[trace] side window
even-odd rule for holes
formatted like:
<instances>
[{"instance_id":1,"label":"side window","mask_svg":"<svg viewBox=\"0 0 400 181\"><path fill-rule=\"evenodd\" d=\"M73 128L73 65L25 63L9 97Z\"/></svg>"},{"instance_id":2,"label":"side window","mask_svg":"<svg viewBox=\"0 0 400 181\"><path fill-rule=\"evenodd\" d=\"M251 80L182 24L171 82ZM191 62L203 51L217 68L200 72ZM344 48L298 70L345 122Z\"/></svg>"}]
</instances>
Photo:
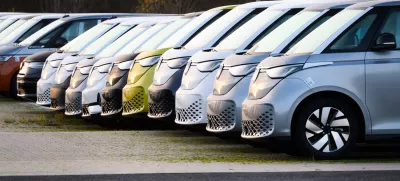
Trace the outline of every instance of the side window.
<instances>
[{"instance_id":1,"label":"side window","mask_svg":"<svg viewBox=\"0 0 400 181\"><path fill-rule=\"evenodd\" d=\"M73 23L62 33L60 37L68 41L69 42L77 37L81 34L88 30L97 24L98 20L88 20L84 21L78 21Z\"/></svg>"},{"instance_id":2,"label":"side window","mask_svg":"<svg viewBox=\"0 0 400 181\"><path fill-rule=\"evenodd\" d=\"M94 26L97 25L98 21L97 19L92 19L94 20L85 20L75 21L71 23L69 23L57 28L49 33L43 37L32 46L46 48L58 48L64 45L57 45L56 41L61 40L65 44L71 41L80 35Z\"/></svg>"},{"instance_id":3,"label":"side window","mask_svg":"<svg viewBox=\"0 0 400 181\"><path fill-rule=\"evenodd\" d=\"M337 13L339 11L335 11L332 13L331 11L328 15L321 17L311 25L302 32L291 42L283 49L282 53L286 53L288 51L292 48L306 36L314 30L325 22Z\"/></svg>"},{"instance_id":4,"label":"side window","mask_svg":"<svg viewBox=\"0 0 400 181\"><path fill-rule=\"evenodd\" d=\"M246 47L247 50L251 49L253 47L260 41L264 38L270 33L282 24L299 12L302 11L298 9L294 9L292 10L291 10L281 17L265 30Z\"/></svg>"},{"instance_id":5,"label":"side window","mask_svg":"<svg viewBox=\"0 0 400 181\"><path fill-rule=\"evenodd\" d=\"M255 10L241 20L231 29L220 38L213 46L214 48L217 45L227 37L237 30L238 29L243 25L256 16L264 10L266 9L257 9Z\"/></svg>"},{"instance_id":6,"label":"side window","mask_svg":"<svg viewBox=\"0 0 400 181\"><path fill-rule=\"evenodd\" d=\"M56 20L57 19L45 19L47 20L42 20L32 27L27 31L18 39L17 39L16 43L20 43L21 42L39 30Z\"/></svg>"},{"instance_id":7,"label":"side window","mask_svg":"<svg viewBox=\"0 0 400 181\"><path fill-rule=\"evenodd\" d=\"M400 9L397 9L390 12L385 20L383 25L381 29L378 33L378 35L382 34L383 33L390 33L394 35L396 39L397 49L399 49L400 47Z\"/></svg>"},{"instance_id":8,"label":"side window","mask_svg":"<svg viewBox=\"0 0 400 181\"><path fill-rule=\"evenodd\" d=\"M376 13L372 13L363 17L363 18L354 24L335 40L334 43L329 46L325 51L326 52L345 52L364 51L368 48L369 40L367 41L366 34L370 31L374 24L374 22L377 18L377 14Z\"/></svg>"}]
</instances>

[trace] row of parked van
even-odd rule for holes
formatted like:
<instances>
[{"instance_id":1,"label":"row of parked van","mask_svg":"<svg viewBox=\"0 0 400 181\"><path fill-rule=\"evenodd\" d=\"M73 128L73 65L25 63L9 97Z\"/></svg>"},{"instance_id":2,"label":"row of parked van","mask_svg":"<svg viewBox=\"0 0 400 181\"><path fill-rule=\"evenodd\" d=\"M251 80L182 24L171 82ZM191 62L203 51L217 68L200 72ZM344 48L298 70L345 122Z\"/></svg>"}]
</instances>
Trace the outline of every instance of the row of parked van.
<instances>
[{"instance_id":1,"label":"row of parked van","mask_svg":"<svg viewBox=\"0 0 400 181\"><path fill-rule=\"evenodd\" d=\"M24 98L35 99L38 105L46 106L69 115L81 116L87 119L97 119L101 117L116 119L126 117L133 121L144 121L143 116L163 121L174 120L177 125L203 127L208 131L218 134L240 135L245 139L254 141L271 140L281 141L290 140L297 153L312 155L319 158L338 158L349 152L359 142L394 138L400 135L400 111L396 110L400 102L395 96L400 90L400 81L390 79L400 77L400 0L359 1L305 1L262 1L240 5L224 6L202 12L183 15L100 14L62 15L28 15L12 16L20 19L2 29L2 25L10 19L5 17L0 24L0 89Z\"/></svg>"}]
</instances>

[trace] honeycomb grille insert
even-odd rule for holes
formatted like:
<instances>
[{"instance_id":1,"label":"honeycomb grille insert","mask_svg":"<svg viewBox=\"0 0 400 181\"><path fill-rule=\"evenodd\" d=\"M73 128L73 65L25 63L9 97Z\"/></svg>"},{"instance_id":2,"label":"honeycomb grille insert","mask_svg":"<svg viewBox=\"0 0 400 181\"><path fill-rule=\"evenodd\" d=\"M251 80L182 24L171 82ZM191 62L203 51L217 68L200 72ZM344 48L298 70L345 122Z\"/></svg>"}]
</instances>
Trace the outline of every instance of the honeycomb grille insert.
<instances>
[{"instance_id":1,"label":"honeycomb grille insert","mask_svg":"<svg viewBox=\"0 0 400 181\"><path fill-rule=\"evenodd\" d=\"M102 100L101 106L102 110L102 114L115 114L120 112L122 107L122 102L121 97L117 96L113 97L108 101Z\"/></svg>"},{"instance_id":2,"label":"honeycomb grille insert","mask_svg":"<svg viewBox=\"0 0 400 181\"><path fill-rule=\"evenodd\" d=\"M82 107L82 116L90 116L89 109L89 105L87 104L83 104Z\"/></svg>"},{"instance_id":3,"label":"honeycomb grille insert","mask_svg":"<svg viewBox=\"0 0 400 181\"><path fill-rule=\"evenodd\" d=\"M65 104L65 96L61 96L55 99L51 99L51 101L50 108L55 109L63 109Z\"/></svg>"},{"instance_id":4,"label":"honeycomb grille insert","mask_svg":"<svg viewBox=\"0 0 400 181\"><path fill-rule=\"evenodd\" d=\"M42 94L38 94L37 101L39 104L47 104L51 103L50 96L50 89L48 89Z\"/></svg>"},{"instance_id":5,"label":"honeycomb grille insert","mask_svg":"<svg viewBox=\"0 0 400 181\"><path fill-rule=\"evenodd\" d=\"M149 92L149 115L155 117L166 117L172 115L175 107L175 98L170 91L163 91L163 94L160 90L160 92ZM153 99L156 98L158 99Z\"/></svg>"},{"instance_id":6,"label":"honeycomb grille insert","mask_svg":"<svg viewBox=\"0 0 400 181\"><path fill-rule=\"evenodd\" d=\"M217 131L227 131L231 130L235 127L236 119L236 110L235 105L231 103L231 105L229 106L219 114L215 115L208 114L207 117L208 120L207 127L208 130Z\"/></svg>"},{"instance_id":7,"label":"honeycomb grille insert","mask_svg":"<svg viewBox=\"0 0 400 181\"><path fill-rule=\"evenodd\" d=\"M188 107L183 109L181 108L176 108L176 122L179 123L187 124L194 123L201 121L202 117L202 101L203 100L199 99L198 100L194 102L189 106Z\"/></svg>"},{"instance_id":8,"label":"honeycomb grille insert","mask_svg":"<svg viewBox=\"0 0 400 181\"><path fill-rule=\"evenodd\" d=\"M145 94L143 90L137 92L136 93L131 100L128 101L124 101L122 104L123 113L126 113L131 114L139 112L143 110L145 105L144 94Z\"/></svg>"},{"instance_id":9,"label":"honeycomb grille insert","mask_svg":"<svg viewBox=\"0 0 400 181\"><path fill-rule=\"evenodd\" d=\"M273 109L271 108L266 112L262 113L257 119L253 120L242 120L242 136L251 137L265 137L271 134L274 128L274 118Z\"/></svg>"},{"instance_id":10,"label":"honeycomb grille insert","mask_svg":"<svg viewBox=\"0 0 400 181\"><path fill-rule=\"evenodd\" d=\"M81 114L82 112L82 97L80 94L75 96L77 97L74 100L69 102L65 104L65 113L68 114Z\"/></svg>"}]
</instances>

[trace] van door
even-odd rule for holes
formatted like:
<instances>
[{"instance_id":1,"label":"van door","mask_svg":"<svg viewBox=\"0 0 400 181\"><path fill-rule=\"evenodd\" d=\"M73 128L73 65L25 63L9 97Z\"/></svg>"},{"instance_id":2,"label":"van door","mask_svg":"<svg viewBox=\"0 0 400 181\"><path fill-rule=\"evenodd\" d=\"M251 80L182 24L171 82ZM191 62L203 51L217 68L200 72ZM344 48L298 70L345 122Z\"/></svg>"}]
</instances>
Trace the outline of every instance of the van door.
<instances>
[{"instance_id":1,"label":"van door","mask_svg":"<svg viewBox=\"0 0 400 181\"><path fill-rule=\"evenodd\" d=\"M374 51L370 50L367 52L365 61L366 65L366 94L367 106L370 112L372 123L372 133L381 135L388 134L400 134L400 97L398 96L400 92L400 9L396 8L392 8L388 13L384 20L384 22L375 35L374 40L382 33L390 33L394 35L396 39L397 48L393 50ZM376 42L373 40L371 47Z\"/></svg>"}]
</instances>

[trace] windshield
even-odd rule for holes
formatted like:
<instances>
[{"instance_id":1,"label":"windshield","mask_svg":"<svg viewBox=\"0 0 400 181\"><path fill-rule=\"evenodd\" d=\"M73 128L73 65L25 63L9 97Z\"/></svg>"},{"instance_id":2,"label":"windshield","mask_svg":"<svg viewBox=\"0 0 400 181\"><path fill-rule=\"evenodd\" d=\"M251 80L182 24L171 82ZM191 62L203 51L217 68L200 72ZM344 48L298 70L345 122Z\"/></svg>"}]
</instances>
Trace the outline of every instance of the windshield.
<instances>
[{"instance_id":1,"label":"windshield","mask_svg":"<svg viewBox=\"0 0 400 181\"><path fill-rule=\"evenodd\" d=\"M132 41L127 45L120 51L116 54L118 55L122 55L129 54L134 52L145 42L151 37L158 32L168 25L164 23L161 23L149 28L142 34L137 38Z\"/></svg>"},{"instance_id":2,"label":"windshield","mask_svg":"<svg viewBox=\"0 0 400 181\"><path fill-rule=\"evenodd\" d=\"M6 37L0 41L0 44L5 44L9 43L15 39L15 38L19 38L16 36L18 36L25 32L30 28L40 21L36 19L31 19L27 21L20 26L18 26L20 27L14 30L16 31L12 31L10 34L6 35ZM26 21L24 20L19 20L22 21ZM18 22L14 23L15 24Z\"/></svg>"},{"instance_id":3,"label":"windshield","mask_svg":"<svg viewBox=\"0 0 400 181\"><path fill-rule=\"evenodd\" d=\"M278 27L261 40L260 42L256 44L254 48L254 52L259 53L269 53L273 51L284 41L295 32L305 24L318 15L321 12L310 11L306 11L298 14L294 16Z\"/></svg>"},{"instance_id":4,"label":"windshield","mask_svg":"<svg viewBox=\"0 0 400 181\"><path fill-rule=\"evenodd\" d=\"M94 55L96 54L106 46L112 42L117 38L119 37L124 33L132 27L130 26L128 26L120 25L112 29L108 32L92 43L80 54L83 55Z\"/></svg>"},{"instance_id":5,"label":"windshield","mask_svg":"<svg viewBox=\"0 0 400 181\"><path fill-rule=\"evenodd\" d=\"M1 40L5 37L9 35L11 33L16 29L18 28L18 30L20 26L21 28L21 25L25 24L28 20L19 20L17 21L8 27L0 33L0 40Z\"/></svg>"},{"instance_id":6,"label":"windshield","mask_svg":"<svg viewBox=\"0 0 400 181\"><path fill-rule=\"evenodd\" d=\"M154 36L142 46L141 47L139 51L140 52L151 50L154 50L170 36L177 31L191 20L193 20L190 18L183 18L185 19L180 19L171 23L161 31ZM166 48L174 48L172 47L163 47Z\"/></svg>"},{"instance_id":7,"label":"windshield","mask_svg":"<svg viewBox=\"0 0 400 181\"><path fill-rule=\"evenodd\" d=\"M42 37L50 31L62 24L66 22L62 20L57 20L43 28L38 31L20 43L20 45L26 46L30 46L31 45L37 40Z\"/></svg>"},{"instance_id":8,"label":"windshield","mask_svg":"<svg viewBox=\"0 0 400 181\"><path fill-rule=\"evenodd\" d=\"M76 38L67 44L63 47L60 49L63 50L65 52L71 53L75 52L79 52L95 39L102 35L114 26L115 25L109 24L100 24L90 29L86 32Z\"/></svg>"},{"instance_id":9,"label":"windshield","mask_svg":"<svg viewBox=\"0 0 400 181\"><path fill-rule=\"evenodd\" d=\"M194 31L197 31L196 27L197 28L202 25L206 23L211 19L217 14L221 11L207 11L196 18L182 28L177 32L174 34L159 47L174 47L179 45L177 44L185 40L183 39L185 38L189 38L188 35Z\"/></svg>"},{"instance_id":10,"label":"windshield","mask_svg":"<svg viewBox=\"0 0 400 181\"><path fill-rule=\"evenodd\" d=\"M279 15L282 14L282 11L272 11L264 10L264 11L253 18L239 28L226 38L219 44L215 47L215 50L219 51L226 50L235 50L238 48L255 33Z\"/></svg>"},{"instance_id":11,"label":"windshield","mask_svg":"<svg viewBox=\"0 0 400 181\"><path fill-rule=\"evenodd\" d=\"M9 26L17 20L15 19L7 19L3 21L0 23L0 32Z\"/></svg>"},{"instance_id":12,"label":"windshield","mask_svg":"<svg viewBox=\"0 0 400 181\"><path fill-rule=\"evenodd\" d=\"M243 16L249 12L251 10L247 9L240 9L236 8L223 16L209 26L201 32L185 45L185 49L200 49L204 47L206 45L214 38L226 28L239 18Z\"/></svg>"},{"instance_id":13,"label":"windshield","mask_svg":"<svg viewBox=\"0 0 400 181\"><path fill-rule=\"evenodd\" d=\"M337 31L347 23L353 19L355 17L364 11L365 10L344 10L339 13L314 30L298 43L291 49L289 50L288 54L305 54L314 52L319 46Z\"/></svg>"},{"instance_id":14,"label":"windshield","mask_svg":"<svg viewBox=\"0 0 400 181\"><path fill-rule=\"evenodd\" d=\"M110 45L102 51L99 53L98 57L106 58L107 57L111 57L115 55L118 51L131 41L137 37L144 31L147 29L143 27L137 27L133 29L126 33Z\"/></svg>"}]
</instances>

